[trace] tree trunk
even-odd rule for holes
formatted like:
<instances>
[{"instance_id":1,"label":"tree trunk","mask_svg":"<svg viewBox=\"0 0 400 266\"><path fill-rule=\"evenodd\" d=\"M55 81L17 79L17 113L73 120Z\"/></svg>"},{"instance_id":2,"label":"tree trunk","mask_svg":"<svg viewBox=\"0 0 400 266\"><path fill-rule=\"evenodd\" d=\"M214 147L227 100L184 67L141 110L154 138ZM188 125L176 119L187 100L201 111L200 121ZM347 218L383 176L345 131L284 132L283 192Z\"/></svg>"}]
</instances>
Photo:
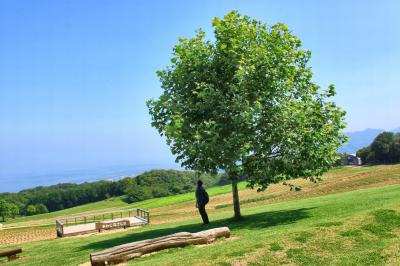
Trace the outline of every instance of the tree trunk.
<instances>
[{"instance_id":1,"label":"tree trunk","mask_svg":"<svg viewBox=\"0 0 400 266\"><path fill-rule=\"evenodd\" d=\"M238 182L236 177L234 178L232 178L232 188L233 198L234 216L236 218L241 218L240 205L239 201L238 188L237 184Z\"/></svg>"},{"instance_id":2,"label":"tree trunk","mask_svg":"<svg viewBox=\"0 0 400 266\"><path fill-rule=\"evenodd\" d=\"M101 266L124 262L136 258L141 257L142 255L165 249L170 248L182 247L188 245L208 244L214 241L218 238L223 237L227 238L230 237L230 231L228 227L221 227L193 233L182 232L157 238L139 241L121 245L98 252L90 254L91 264L94 266Z\"/></svg>"}]
</instances>

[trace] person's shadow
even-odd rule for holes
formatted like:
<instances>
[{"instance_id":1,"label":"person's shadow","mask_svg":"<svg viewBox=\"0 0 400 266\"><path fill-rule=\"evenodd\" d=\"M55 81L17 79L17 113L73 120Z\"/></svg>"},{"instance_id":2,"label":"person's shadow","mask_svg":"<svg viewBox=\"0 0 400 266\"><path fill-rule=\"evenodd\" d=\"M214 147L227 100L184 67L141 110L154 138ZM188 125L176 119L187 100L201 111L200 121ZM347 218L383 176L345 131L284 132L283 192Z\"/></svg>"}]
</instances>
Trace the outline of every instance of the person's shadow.
<instances>
[{"instance_id":1,"label":"person's shadow","mask_svg":"<svg viewBox=\"0 0 400 266\"><path fill-rule=\"evenodd\" d=\"M232 218L228 219L222 219L213 221L206 227L198 223L168 228L151 230L146 230L138 232L136 231L131 231L126 235L96 242L90 243L80 248L83 250L98 251L126 243L163 236L179 232L196 232L213 228L226 226L229 227L233 234L236 229L253 229L271 227L279 225L295 223L296 221L310 217L308 213L312 208L300 208L300 209L277 211L273 211L249 215L244 216L242 219L236 220Z\"/></svg>"}]
</instances>

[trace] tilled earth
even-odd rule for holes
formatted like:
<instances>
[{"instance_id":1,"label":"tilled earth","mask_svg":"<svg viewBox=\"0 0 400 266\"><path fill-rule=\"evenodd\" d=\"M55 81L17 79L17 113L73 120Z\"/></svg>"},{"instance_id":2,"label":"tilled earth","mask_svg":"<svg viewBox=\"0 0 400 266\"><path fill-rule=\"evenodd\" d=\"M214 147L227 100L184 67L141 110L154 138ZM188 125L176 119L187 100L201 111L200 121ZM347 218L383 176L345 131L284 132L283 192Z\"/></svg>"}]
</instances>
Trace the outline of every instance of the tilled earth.
<instances>
[{"instance_id":1,"label":"tilled earth","mask_svg":"<svg viewBox=\"0 0 400 266\"><path fill-rule=\"evenodd\" d=\"M35 241L36 240L45 240L57 238L56 233L54 226L48 226L46 227L36 227L28 228L8 229L0 230L0 246L5 246L19 243Z\"/></svg>"}]
</instances>

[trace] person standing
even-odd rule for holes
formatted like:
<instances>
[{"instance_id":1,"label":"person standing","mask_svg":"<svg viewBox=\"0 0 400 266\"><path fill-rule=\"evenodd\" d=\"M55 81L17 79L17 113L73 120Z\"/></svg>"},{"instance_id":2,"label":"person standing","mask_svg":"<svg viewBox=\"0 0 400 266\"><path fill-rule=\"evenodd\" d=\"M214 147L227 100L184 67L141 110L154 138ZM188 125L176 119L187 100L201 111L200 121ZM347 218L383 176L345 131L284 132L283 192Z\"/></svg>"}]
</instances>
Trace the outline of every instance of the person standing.
<instances>
[{"instance_id":1,"label":"person standing","mask_svg":"<svg viewBox=\"0 0 400 266\"><path fill-rule=\"evenodd\" d=\"M203 182L200 180L198 180L197 184L197 188L195 193L196 197L196 206L198 209L203 221L203 225L209 224L209 219L207 213L205 209L206 204L209 202L209 196L208 194L202 185L203 185Z\"/></svg>"}]
</instances>

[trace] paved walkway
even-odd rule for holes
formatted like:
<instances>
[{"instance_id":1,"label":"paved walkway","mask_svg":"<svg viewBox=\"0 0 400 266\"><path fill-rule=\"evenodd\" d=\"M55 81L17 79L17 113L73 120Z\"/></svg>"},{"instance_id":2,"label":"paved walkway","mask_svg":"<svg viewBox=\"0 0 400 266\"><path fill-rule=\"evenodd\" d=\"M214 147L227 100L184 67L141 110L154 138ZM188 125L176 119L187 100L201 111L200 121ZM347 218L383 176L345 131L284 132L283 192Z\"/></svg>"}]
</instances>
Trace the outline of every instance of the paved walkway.
<instances>
[{"instance_id":1,"label":"paved walkway","mask_svg":"<svg viewBox=\"0 0 400 266\"><path fill-rule=\"evenodd\" d=\"M73 235L86 234L84 233L96 232L96 223L94 222L92 223L80 224L78 225L64 226L63 230L64 232L64 236ZM130 222L130 226L140 225L145 223L145 221L140 219L136 217L127 217L125 218L119 218L111 220L106 220L101 222L105 223L112 222L116 222L125 220L129 220Z\"/></svg>"}]
</instances>

